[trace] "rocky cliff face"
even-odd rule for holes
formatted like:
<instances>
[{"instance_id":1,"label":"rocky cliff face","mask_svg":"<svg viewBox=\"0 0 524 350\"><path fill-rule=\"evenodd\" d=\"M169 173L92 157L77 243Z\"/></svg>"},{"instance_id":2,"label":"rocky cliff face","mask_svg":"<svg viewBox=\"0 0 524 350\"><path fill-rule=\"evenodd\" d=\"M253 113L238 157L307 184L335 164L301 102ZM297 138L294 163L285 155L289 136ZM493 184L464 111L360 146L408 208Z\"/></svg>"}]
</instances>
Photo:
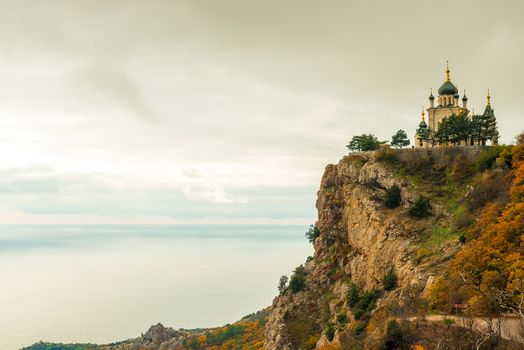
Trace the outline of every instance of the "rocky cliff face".
<instances>
[{"instance_id":1,"label":"rocky cliff face","mask_svg":"<svg viewBox=\"0 0 524 350\"><path fill-rule=\"evenodd\" d=\"M437 222L441 223L449 216L441 206L434 202L432 217L416 221L408 215L408 208L422 192L431 187L431 183L409 181L395 174L396 168L385 162L375 160L373 154L347 156L336 165L328 165L325 169L317 199L318 219L316 225L321 234L314 242L315 253L313 258L305 264L306 288L293 294L289 291L274 299L272 313L266 328L266 349L311 349L331 346L344 349L361 348L377 348L382 335L385 322L392 307L400 307L424 292L431 283L433 276L455 251L458 243L455 239L439 246L439 252L427 261L417 256L420 241ZM380 291L380 297L367 306L366 315L356 315L356 307L347 299L351 289L358 286L361 294L375 290ZM387 189L396 183L401 189L401 205L394 209L385 209L382 200ZM383 291L384 274L392 272L396 275L398 287L388 291Z\"/></svg>"}]
</instances>

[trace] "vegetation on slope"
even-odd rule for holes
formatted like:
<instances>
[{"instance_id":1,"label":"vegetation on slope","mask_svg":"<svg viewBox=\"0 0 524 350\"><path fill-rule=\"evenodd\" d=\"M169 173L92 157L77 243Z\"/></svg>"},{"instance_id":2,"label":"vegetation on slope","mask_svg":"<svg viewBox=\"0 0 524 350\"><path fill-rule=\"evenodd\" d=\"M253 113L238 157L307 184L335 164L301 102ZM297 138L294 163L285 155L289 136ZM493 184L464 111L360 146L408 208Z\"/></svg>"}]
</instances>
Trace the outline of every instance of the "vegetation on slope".
<instances>
[{"instance_id":1,"label":"vegetation on slope","mask_svg":"<svg viewBox=\"0 0 524 350\"><path fill-rule=\"evenodd\" d=\"M518 145L511 150L511 161L512 171L506 174L506 178L511 178L511 186L508 192L498 196L496 200L490 201L483 209L479 220L468 229L466 237L469 242L457 256L451 264L451 273L447 280L442 279L435 285L432 301L435 307L448 312L451 304L456 300L460 300L468 304L472 313L479 315L496 316L506 312L524 315L524 145ZM453 293L449 290L453 286Z\"/></svg>"},{"instance_id":2,"label":"vegetation on slope","mask_svg":"<svg viewBox=\"0 0 524 350\"><path fill-rule=\"evenodd\" d=\"M416 253L413 261L418 268L436 276L435 290L448 280L438 278L447 268L451 270L450 258L463 268L464 264L458 260L461 255L478 249L477 245L491 242L479 230L489 224L481 214L493 206L499 208L495 215L500 215L505 207L508 211L498 223L501 235L494 235L494 228L487 230L502 247L483 268L490 273L481 273L486 285L466 286L463 280L455 280L439 289L448 292L450 297L432 292L428 299L421 292L424 286L411 289L399 282L393 270L385 269L381 291L363 288L346 272L349 261L345 260L352 248L345 240L346 231L339 235L337 226L343 222L342 212L350 184L342 190L341 179L329 174L322 186L319 200L323 205L319 211L331 207L328 217L334 220L332 226L321 225L319 234L313 234L313 225L308 236L316 248L320 247L321 255L314 257L307 271L321 270L323 274L310 277L306 274L306 289L295 296L292 292L281 293L281 307L284 312L285 336L293 348L311 349L320 346L344 349L361 349L379 347L391 349L411 348L416 345L431 347L431 334L440 341L445 348L458 348L482 342L477 348L500 348L510 344L498 334L484 335L474 328L475 317L487 315L492 310L484 308L482 313L468 314L473 322L469 327L456 325L454 320L442 315L444 321L421 321L414 325L410 318L437 312L445 315L460 312L452 305L461 304L473 311L473 301L479 306L487 306L474 291L485 289L496 281L501 284L497 296L516 288L523 280L520 260L523 255L521 244L522 225L518 223L523 211L519 205L511 204L512 210L505 206L520 195L514 189L518 176L517 155L522 146L493 146L482 149L444 148L434 150L435 156L428 156L429 152L418 150L396 151L383 144L373 156L374 160L380 163L396 176L385 180L393 185L370 181L360 184L359 193L368 193L380 215L408 224L411 243ZM341 161L341 169L347 169L341 177L358 170L370 163L372 168L366 172L382 172L368 155L354 154ZM497 267L504 275L494 277L492 265L506 259L507 267ZM521 292L512 292L513 308L521 299ZM345 302L339 296L345 285L350 287ZM399 319L387 328L387 319ZM511 239L515 242L510 248L506 242ZM316 322L311 322L311 314L316 314ZM319 284L326 277L328 285ZM491 255L485 249L482 257ZM508 216L516 219L508 223ZM439 308L444 303L448 308Z\"/></svg>"},{"instance_id":3,"label":"vegetation on slope","mask_svg":"<svg viewBox=\"0 0 524 350\"><path fill-rule=\"evenodd\" d=\"M264 326L267 318L263 317L255 321L241 321L234 324L207 331L205 333L187 338L185 344L176 348L176 350L194 350L198 349L215 350L232 350L236 349L251 350L264 350Z\"/></svg>"}]
</instances>

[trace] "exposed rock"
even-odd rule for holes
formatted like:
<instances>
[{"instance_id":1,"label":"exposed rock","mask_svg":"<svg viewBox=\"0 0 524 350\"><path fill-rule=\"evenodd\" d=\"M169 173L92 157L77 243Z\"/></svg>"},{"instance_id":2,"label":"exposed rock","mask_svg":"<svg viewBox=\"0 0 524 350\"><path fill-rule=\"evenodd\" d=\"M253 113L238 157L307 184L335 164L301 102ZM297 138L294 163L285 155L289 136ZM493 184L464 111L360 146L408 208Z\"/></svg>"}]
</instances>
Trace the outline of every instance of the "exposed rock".
<instances>
[{"instance_id":1,"label":"exposed rock","mask_svg":"<svg viewBox=\"0 0 524 350\"><path fill-rule=\"evenodd\" d=\"M180 346L188 334L184 332L173 330L175 329L164 327L160 322L156 325L151 326L147 332L140 337L119 343L99 346L98 348L106 350L140 350L144 349L159 350L173 350Z\"/></svg>"},{"instance_id":2,"label":"exposed rock","mask_svg":"<svg viewBox=\"0 0 524 350\"><path fill-rule=\"evenodd\" d=\"M317 199L318 220L316 224L322 234L314 241L315 258L306 265L307 279L307 289L294 295L288 294L275 298L270 319L266 327L266 350L310 348L319 348L329 342L325 335L327 323L337 324L336 314L350 315L347 325L338 324L333 345L338 345L343 349L350 348L353 335L351 328L358 324L353 321L351 311L347 304L348 291L352 282L360 285L363 290L381 289L384 276L387 271L394 270L397 277L399 288L392 292L385 292L378 302L375 313L379 312L380 308L390 302L401 304L406 297L421 292L433 282L433 271L438 270L450 255L454 253L456 246L451 246L438 257L433 258L431 264L421 264L413 258L417 249L414 243L425 230L435 224L435 220L446 215L444 209L437 205L433 205L434 217L417 221L407 215L409 205L420 195L420 188L395 175L392 168L383 162L375 161L372 153L345 157L336 165L328 165L325 169ZM401 188L402 198L400 207L386 210L379 199L384 196L386 189L395 184ZM377 344L378 335L370 331L365 348L371 349ZM295 320L306 322L311 318L315 320L314 324L308 325L302 329L296 327ZM307 333L297 335L298 331Z\"/></svg>"}]
</instances>

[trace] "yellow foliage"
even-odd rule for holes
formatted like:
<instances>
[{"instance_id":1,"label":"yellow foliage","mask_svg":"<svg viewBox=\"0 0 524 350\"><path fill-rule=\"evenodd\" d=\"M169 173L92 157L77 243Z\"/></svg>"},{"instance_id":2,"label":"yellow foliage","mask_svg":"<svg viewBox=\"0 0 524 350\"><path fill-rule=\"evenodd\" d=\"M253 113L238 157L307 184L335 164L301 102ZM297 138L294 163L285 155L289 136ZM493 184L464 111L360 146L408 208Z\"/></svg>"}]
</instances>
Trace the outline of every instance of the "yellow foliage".
<instances>
[{"instance_id":1,"label":"yellow foliage","mask_svg":"<svg viewBox=\"0 0 524 350\"><path fill-rule=\"evenodd\" d=\"M235 336L224 340L220 345L211 345L207 344L208 339L205 334L196 335L187 339L186 343L190 344L193 338L196 337L200 345L199 349L214 350L228 350L232 349L251 350L264 350L264 322L252 321L254 322L237 322L232 326L242 327L243 331L241 335ZM219 334L227 330L228 326L215 329L209 332L211 334ZM177 350L188 350L191 348L187 345L178 347Z\"/></svg>"},{"instance_id":2,"label":"yellow foliage","mask_svg":"<svg viewBox=\"0 0 524 350\"><path fill-rule=\"evenodd\" d=\"M473 239L465 249L458 254L452 264L452 269L457 280L465 280L474 299L478 301L497 291L510 292L516 300L524 296L524 161L524 145L517 145L512 151L513 180L510 189L510 200L502 207L496 204L488 205L472 233Z\"/></svg>"}]
</instances>

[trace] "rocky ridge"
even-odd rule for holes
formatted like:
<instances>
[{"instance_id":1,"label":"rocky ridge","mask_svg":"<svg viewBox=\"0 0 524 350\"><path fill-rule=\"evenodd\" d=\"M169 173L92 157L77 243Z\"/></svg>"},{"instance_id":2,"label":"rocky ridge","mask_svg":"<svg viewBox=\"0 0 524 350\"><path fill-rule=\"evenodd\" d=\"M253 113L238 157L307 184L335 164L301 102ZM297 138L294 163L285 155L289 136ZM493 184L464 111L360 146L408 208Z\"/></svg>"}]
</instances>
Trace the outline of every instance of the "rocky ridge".
<instances>
[{"instance_id":1,"label":"rocky ridge","mask_svg":"<svg viewBox=\"0 0 524 350\"><path fill-rule=\"evenodd\" d=\"M336 165L327 165L322 179L317 201L318 219L316 225L321 234L314 242L315 253L313 258L305 264L306 288L296 294L289 293L276 297L273 303L273 310L266 328L266 349L285 350L315 348L319 349L328 344L345 349L352 348L357 341L359 346L372 349L377 348L385 320L381 311L392 305L404 305L411 298L424 294L432 282L434 276L457 249L459 241L453 240L441 246L439 254L426 262L417 260L417 243L429 228L446 219L449 215L441 205L434 203L431 218L415 220L407 215L408 208L421 192L421 187L395 174L395 169L386 162L376 160L376 154L347 155ZM394 271L398 280L398 288L382 293L366 322L359 321L348 304L348 294L352 285L358 285L363 291L380 290L387 271ZM401 188L402 198L400 207L386 210L381 202L387 188L397 184Z\"/></svg>"}]
</instances>

